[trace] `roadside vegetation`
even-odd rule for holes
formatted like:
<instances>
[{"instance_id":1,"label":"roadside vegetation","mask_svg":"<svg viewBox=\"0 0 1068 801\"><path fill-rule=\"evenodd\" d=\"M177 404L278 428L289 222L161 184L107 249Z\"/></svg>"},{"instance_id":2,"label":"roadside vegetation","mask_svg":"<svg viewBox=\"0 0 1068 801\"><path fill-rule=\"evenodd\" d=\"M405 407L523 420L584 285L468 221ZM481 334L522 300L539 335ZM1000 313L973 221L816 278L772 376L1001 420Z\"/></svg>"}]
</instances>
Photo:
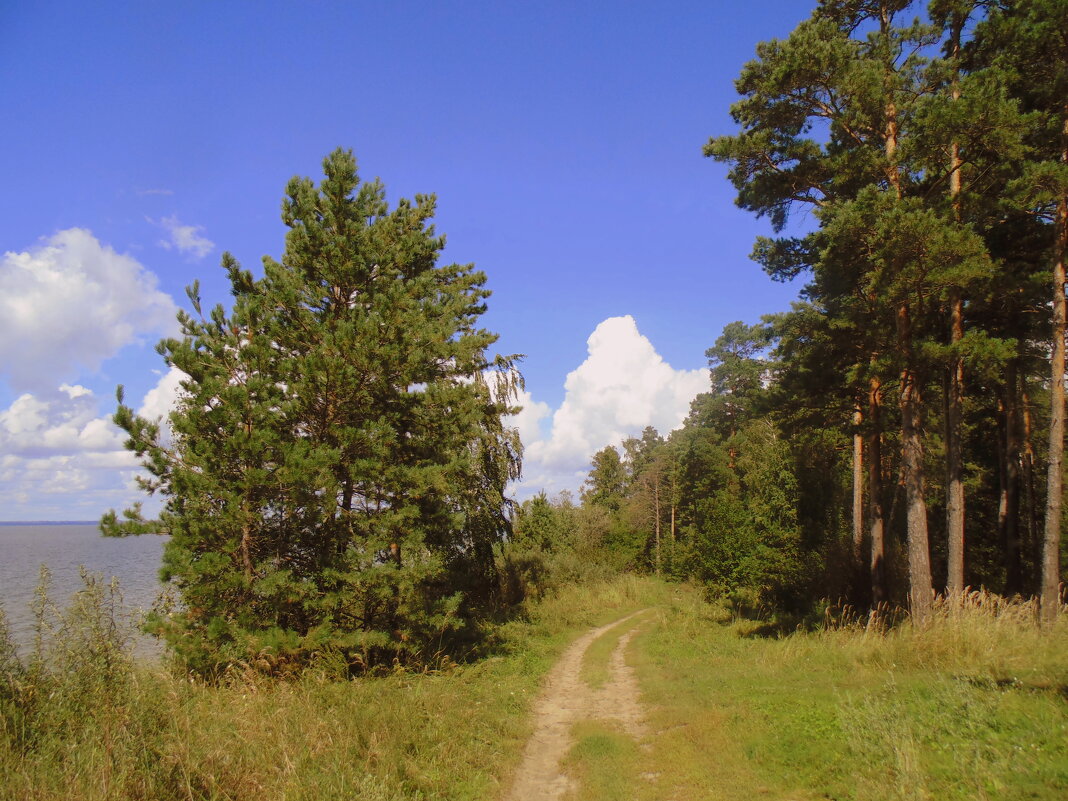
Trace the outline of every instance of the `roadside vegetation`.
<instances>
[{"instance_id":1,"label":"roadside vegetation","mask_svg":"<svg viewBox=\"0 0 1068 801\"><path fill-rule=\"evenodd\" d=\"M1068 619L1062 614L1049 632L1034 626L1034 603L1007 603L990 595L972 594L963 609L936 608L931 624L921 631L904 622L889 631L867 628L863 621L830 623L808 630L780 631L773 620L754 620L707 601L691 587L675 585L671 600L641 629L630 650L650 716L648 749L605 723L591 722L578 727L568 769L582 783L575 799L838 799L856 801L932 799L1061 799L1068 790Z\"/></svg>"},{"instance_id":2,"label":"roadside vegetation","mask_svg":"<svg viewBox=\"0 0 1068 801\"><path fill-rule=\"evenodd\" d=\"M272 678L250 667L236 666L213 683L166 666L133 659L117 590L90 576L85 588L64 611L40 598L40 638L28 653L17 654L6 635L0 644L0 799L107 799L389 799L414 798L489 799L500 794L529 734L528 710L540 681L557 655L578 633L666 597L664 587L648 579L622 577L575 586L517 610L513 619L493 626L477 659L459 663L442 654L437 665L412 672L399 666L353 680L328 659L287 680Z\"/></svg>"},{"instance_id":3,"label":"roadside vegetation","mask_svg":"<svg viewBox=\"0 0 1068 801\"><path fill-rule=\"evenodd\" d=\"M437 666L412 671L399 666L353 680L326 659L295 677L277 679L240 665L212 682L173 668L133 659L117 589L88 576L85 589L63 611L38 598L40 638L28 652L17 654L6 638L0 656L0 791L1 799L488 799L504 795L530 732L530 708L541 681L563 648L580 632L647 606L652 611L596 641L587 653L582 677L594 687L605 682L607 658L619 636L636 625L627 660L638 670L649 736L641 743L597 720L578 723L566 769L579 782L575 798L711 799L1057 799L1068 790L1068 622L1063 614L1051 629L1034 626L1034 605L974 593L962 609L938 608L929 627L918 631L902 620L889 630L835 615L814 626L786 631L775 618L753 619L692 585L621 575L565 584L523 604L513 619L493 624L481 651L467 660L441 655Z\"/></svg>"}]
</instances>

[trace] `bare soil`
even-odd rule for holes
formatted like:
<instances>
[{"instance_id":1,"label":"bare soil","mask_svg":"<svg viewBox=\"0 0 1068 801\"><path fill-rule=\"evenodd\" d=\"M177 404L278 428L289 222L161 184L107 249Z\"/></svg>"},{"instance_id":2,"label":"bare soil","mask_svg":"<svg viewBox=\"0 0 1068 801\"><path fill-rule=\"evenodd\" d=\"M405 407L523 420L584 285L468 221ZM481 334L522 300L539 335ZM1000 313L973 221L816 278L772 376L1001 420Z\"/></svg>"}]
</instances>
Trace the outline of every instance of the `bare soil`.
<instances>
[{"instance_id":1,"label":"bare soil","mask_svg":"<svg viewBox=\"0 0 1068 801\"><path fill-rule=\"evenodd\" d=\"M645 715L640 702L639 686L633 669L625 662L625 650L637 630L633 628L622 635L609 660L609 679L602 688L594 690L580 676L583 658L590 645L602 635L648 610L641 610L604 626L593 629L580 637L566 650L550 673L534 705L535 729L524 750L524 754L507 801L554 801L562 797L575 783L561 769L562 760L574 744L571 732L575 723L582 720L603 720L617 723L635 739L640 740L646 735Z\"/></svg>"}]
</instances>

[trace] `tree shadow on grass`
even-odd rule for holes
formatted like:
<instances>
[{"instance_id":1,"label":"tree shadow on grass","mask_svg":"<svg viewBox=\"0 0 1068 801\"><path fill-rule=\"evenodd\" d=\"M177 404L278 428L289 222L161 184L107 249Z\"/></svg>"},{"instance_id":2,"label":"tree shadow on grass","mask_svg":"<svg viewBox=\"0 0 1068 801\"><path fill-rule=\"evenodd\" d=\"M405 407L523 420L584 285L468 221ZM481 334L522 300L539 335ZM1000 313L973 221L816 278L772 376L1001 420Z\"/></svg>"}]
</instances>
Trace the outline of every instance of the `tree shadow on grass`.
<instances>
[{"instance_id":1,"label":"tree shadow on grass","mask_svg":"<svg viewBox=\"0 0 1068 801\"><path fill-rule=\"evenodd\" d=\"M957 676L958 680L978 688L1002 692L1020 692L1034 694L1051 694L1059 696L1063 701L1068 702L1068 684L1042 680L1032 681L1022 680L1016 677L964 676Z\"/></svg>"}]
</instances>

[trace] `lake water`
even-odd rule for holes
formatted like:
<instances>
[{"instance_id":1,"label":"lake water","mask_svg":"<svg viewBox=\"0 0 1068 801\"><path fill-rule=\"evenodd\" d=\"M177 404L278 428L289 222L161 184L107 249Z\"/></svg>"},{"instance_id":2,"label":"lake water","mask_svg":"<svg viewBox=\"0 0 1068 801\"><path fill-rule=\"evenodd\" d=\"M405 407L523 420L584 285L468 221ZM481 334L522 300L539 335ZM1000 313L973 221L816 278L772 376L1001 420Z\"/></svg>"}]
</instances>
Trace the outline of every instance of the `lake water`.
<instances>
[{"instance_id":1,"label":"lake water","mask_svg":"<svg viewBox=\"0 0 1068 801\"><path fill-rule=\"evenodd\" d=\"M73 594L83 586L79 573L79 565L91 572L102 574L106 580L117 577L127 610L134 612L150 609L162 589L158 576L166 536L150 535L122 538L104 538L95 524L50 524L0 524L0 601L17 645L24 647L33 639L31 604L42 563L51 571L50 599L60 607L65 606ZM143 654L159 650L153 639L141 636L136 643L137 652Z\"/></svg>"}]
</instances>

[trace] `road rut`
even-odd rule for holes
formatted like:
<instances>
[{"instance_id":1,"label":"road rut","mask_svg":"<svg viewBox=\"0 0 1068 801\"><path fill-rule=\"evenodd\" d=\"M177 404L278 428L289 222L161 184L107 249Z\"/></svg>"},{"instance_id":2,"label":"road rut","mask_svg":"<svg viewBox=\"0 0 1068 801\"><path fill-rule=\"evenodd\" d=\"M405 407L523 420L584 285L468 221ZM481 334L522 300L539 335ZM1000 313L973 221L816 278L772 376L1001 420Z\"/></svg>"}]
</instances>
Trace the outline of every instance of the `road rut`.
<instances>
[{"instance_id":1,"label":"road rut","mask_svg":"<svg viewBox=\"0 0 1068 801\"><path fill-rule=\"evenodd\" d=\"M525 747L522 760L507 800L512 801L557 801L572 787L574 782L562 771L561 763L573 744L572 727L577 721L594 719L616 722L635 739L641 739L646 733L644 712L640 702L639 686L633 669L625 662L625 650L637 630L633 628L622 635L609 660L610 678L601 689L594 690L582 679L580 673L584 655L594 641L611 630L648 611L644 609L585 633L570 645L550 672L534 706L535 730Z\"/></svg>"}]
</instances>

